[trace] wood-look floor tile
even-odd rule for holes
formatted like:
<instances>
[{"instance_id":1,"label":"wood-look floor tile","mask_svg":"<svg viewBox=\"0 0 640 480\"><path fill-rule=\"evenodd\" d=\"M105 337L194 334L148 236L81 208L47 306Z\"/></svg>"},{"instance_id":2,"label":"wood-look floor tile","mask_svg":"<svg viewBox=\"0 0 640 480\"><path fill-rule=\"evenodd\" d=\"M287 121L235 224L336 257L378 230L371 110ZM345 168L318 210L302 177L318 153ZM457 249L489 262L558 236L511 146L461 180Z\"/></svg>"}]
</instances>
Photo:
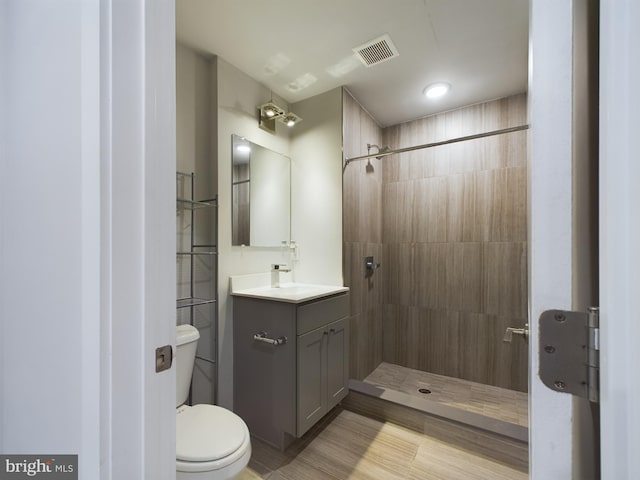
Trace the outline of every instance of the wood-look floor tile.
<instances>
[{"instance_id":1,"label":"wood-look floor tile","mask_svg":"<svg viewBox=\"0 0 640 480\"><path fill-rule=\"evenodd\" d=\"M260 478L274 480L344 480L351 479L374 480L440 479L444 480L464 478L483 479L515 479L526 478L526 474L519 469L506 466L493 458L448 441L413 431L396 425L375 420L346 410L331 412L329 421L323 421L313 434L296 441L287 452L280 452L252 438L253 454L249 466L241 476L241 480L253 480ZM472 438L470 433L461 433L465 437ZM500 452L495 452L498 459ZM495 446L501 448L499 442Z\"/></svg>"},{"instance_id":2,"label":"wood-look floor tile","mask_svg":"<svg viewBox=\"0 0 640 480\"><path fill-rule=\"evenodd\" d=\"M413 434L398 427L383 424L344 410L337 418L320 433L316 439L297 455L296 462L301 461L311 465L325 473L337 478L370 479L405 479L418 447Z\"/></svg>"},{"instance_id":3,"label":"wood-look floor tile","mask_svg":"<svg viewBox=\"0 0 640 480\"><path fill-rule=\"evenodd\" d=\"M488 458L458 449L443 442L427 438L423 442L418 450L415 460L412 464L409 476L409 480L516 480L520 479L524 480L528 478L527 473L521 472Z\"/></svg>"},{"instance_id":4,"label":"wood-look floor tile","mask_svg":"<svg viewBox=\"0 0 640 480\"><path fill-rule=\"evenodd\" d=\"M249 467L247 467L242 471L237 480L259 480L264 478L268 478L266 475L270 475L270 472L265 472L265 473L265 477L264 477Z\"/></svg>"}]
</instances>

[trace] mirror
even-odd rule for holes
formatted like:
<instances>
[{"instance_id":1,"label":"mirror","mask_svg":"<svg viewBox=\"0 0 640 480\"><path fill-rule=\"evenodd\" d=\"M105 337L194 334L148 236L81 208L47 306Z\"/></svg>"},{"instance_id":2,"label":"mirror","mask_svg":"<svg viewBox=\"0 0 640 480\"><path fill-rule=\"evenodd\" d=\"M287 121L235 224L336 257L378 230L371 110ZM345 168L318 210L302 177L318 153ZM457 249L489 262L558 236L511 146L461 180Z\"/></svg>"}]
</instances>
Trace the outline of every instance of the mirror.
<instances>
[{"instance_id":1,"label":"mirror","mask_svg":"<svg viewBox=\"0 0 640 480\"><path fill-rule=\"evenodd\" d=\"M232 246L240 245L262 247L272 247L281 246L283 241L290 242L290 158L251 142L245 138L234 134L232 138Z\"/></svg>"}]
</instances>

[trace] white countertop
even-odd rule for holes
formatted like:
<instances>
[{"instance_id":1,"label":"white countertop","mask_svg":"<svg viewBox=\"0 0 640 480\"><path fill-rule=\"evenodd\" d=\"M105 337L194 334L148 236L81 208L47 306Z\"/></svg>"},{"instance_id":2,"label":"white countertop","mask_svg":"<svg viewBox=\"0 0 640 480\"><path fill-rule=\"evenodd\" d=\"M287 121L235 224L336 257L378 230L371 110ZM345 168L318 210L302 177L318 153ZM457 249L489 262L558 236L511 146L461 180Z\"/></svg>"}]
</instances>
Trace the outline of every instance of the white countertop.
<instances>
[{"instance_id":1,"label":"white countertop","mask_svg":"<svg viewBox=\"0 0 640 480\"><path fill-rule=\"evenodd\" d=\"M289 303L300 303L340 293L349 291L349 287L330 285L305 284L289 282L280 284L280 287L262 286L247 288L238 288L234 289L234 283L242 285L238 282L232 282L231 295L236 296L264 299Z\"/></svg>"}]
</instances>

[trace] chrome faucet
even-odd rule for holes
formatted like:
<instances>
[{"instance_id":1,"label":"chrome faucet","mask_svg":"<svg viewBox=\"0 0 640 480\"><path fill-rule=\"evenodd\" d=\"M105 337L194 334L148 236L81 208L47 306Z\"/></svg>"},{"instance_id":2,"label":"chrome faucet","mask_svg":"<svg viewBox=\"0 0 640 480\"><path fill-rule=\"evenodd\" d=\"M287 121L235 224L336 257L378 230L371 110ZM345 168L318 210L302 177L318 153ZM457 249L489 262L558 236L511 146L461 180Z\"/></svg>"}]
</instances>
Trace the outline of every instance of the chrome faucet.
<instances>
[{"instance_id":1,"label":"chrome faucet","mask_svg":"<svg viewBox=\"0 0 640 480\"><path fill-rule=\"evenodd\" d=\"M289 272L291 271L286 264L271 264L271 288L280 288L280 272Z\"/></svg>"}]
</instances>

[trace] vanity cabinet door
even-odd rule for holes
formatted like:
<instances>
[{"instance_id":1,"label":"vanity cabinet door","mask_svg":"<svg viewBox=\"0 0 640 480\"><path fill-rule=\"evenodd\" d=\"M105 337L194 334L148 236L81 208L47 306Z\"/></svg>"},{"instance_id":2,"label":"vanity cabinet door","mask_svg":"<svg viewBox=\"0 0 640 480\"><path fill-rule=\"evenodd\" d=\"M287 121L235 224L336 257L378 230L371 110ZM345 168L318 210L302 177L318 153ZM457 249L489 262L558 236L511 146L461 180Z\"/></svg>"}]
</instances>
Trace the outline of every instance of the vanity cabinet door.
<instances>
[{"instance_id":1,"label":"vanity cabinet door","mask_svg":"<svg viewBox=\"0 0 640 480\"><path fill-rule=\"evenodd\" d=\"M349 340L349 326L348 319L344 318L328 325L327 348L327 384L328 402L327 409L330 410L338 404L348 393L349 366L348 362Z\"/></svg>"},{"instance_id":2,"label":"vanity cabinet door","mask_svg":"<svg viewBox=\"0 0 640 480\"><path fill-rule=\"evenodd\" d=\"M297 337L297 357L298 362L297 383L297 436L300 437L328 411L327 404L327 373L326 358L328 331L327 327L322 327Z\"/></svg>"}]
</instances>

